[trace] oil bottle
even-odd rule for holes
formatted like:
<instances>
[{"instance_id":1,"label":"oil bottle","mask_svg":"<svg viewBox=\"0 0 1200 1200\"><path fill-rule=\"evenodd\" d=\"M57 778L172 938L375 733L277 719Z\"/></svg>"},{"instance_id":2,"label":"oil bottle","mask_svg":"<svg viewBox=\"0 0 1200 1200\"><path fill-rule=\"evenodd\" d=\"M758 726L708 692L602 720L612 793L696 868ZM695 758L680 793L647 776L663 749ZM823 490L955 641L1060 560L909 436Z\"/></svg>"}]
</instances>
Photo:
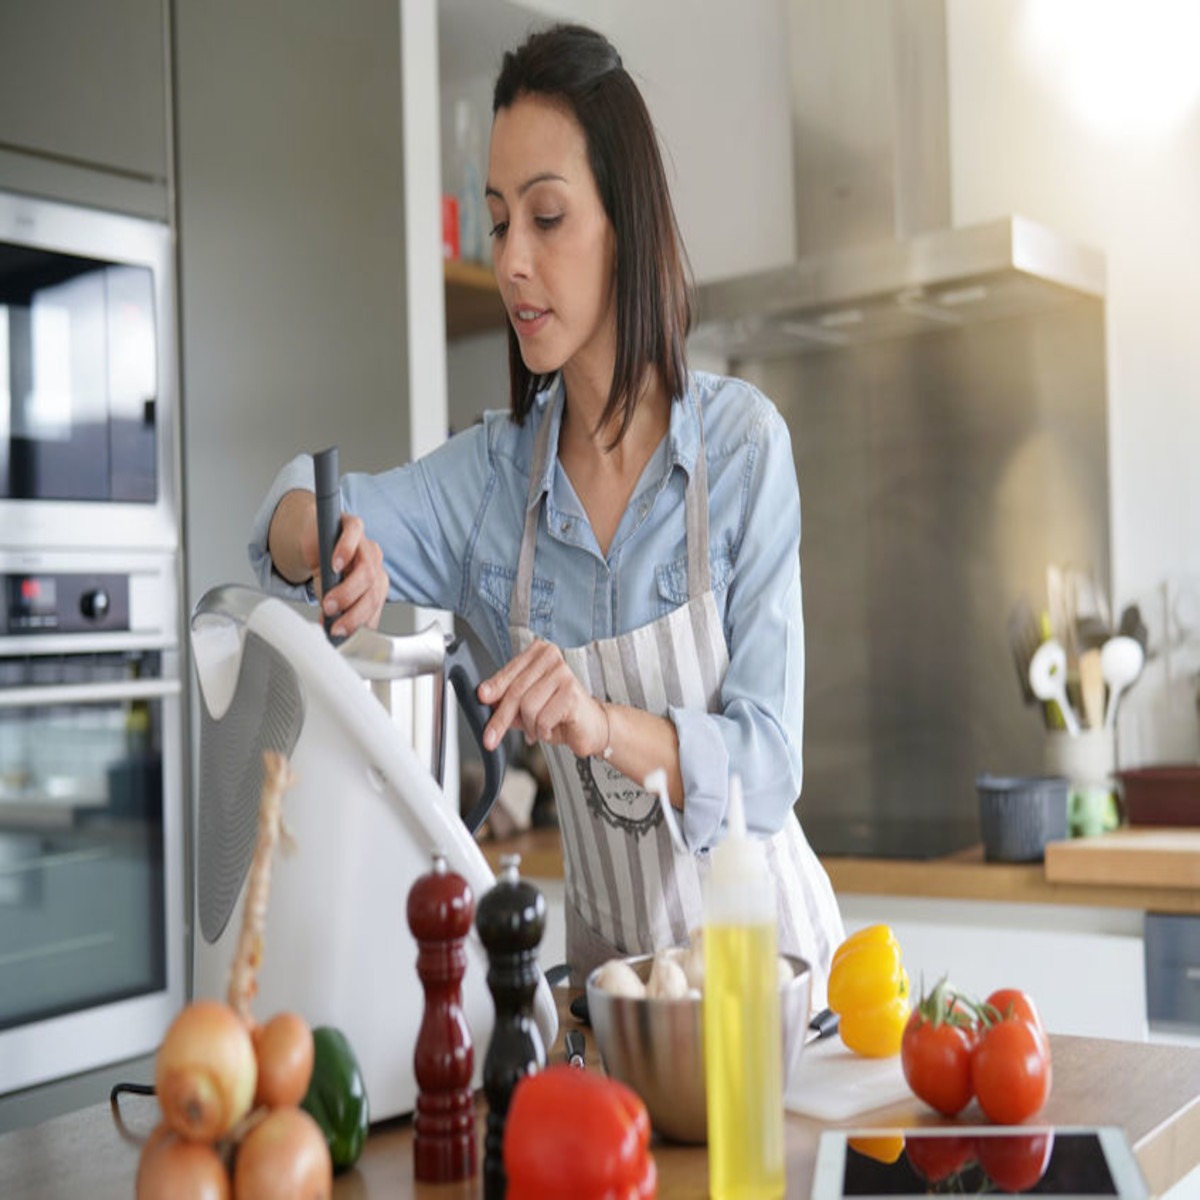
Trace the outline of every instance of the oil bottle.
<instances>
[{"instance_id":1,"label":"oil bottle","mask_svg":"<svg viewBox=\"0 0 1200 1200\"><path fill-rule=\"evenodd\" d=\"M762 843L747 836L741 781L735 774L730 781L726 837L713 849L705 899L704 946L705 968L704 1021L710 1196L717 1200L764 1200L785 1195L782 1077L782 1046L774 885Z\"/></svg>"}]
</instances>

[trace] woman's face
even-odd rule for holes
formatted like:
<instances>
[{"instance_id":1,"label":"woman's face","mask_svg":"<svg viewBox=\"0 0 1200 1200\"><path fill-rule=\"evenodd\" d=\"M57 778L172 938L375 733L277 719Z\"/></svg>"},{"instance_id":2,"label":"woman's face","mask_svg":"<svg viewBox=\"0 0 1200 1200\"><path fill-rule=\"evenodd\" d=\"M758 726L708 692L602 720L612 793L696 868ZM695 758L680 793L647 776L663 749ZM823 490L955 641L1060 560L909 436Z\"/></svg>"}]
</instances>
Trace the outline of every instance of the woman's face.
<instances>
[{"instance_id":1,"label":"woman's face","mask_svg":"<svg viewBox=\"0 0 1200 1200\"><path fill-rule=\"evenodd\" d=\"M496 113L492 128L486 195L491 218L494 271L527 368L535 374L547 374L569 365L601 372L602 386L607 389L615 355L614 285L615 277L615 234L603 206L588 160L585 133L567 108L543 97L523 96Z\"/></svg>"}]
</instances>

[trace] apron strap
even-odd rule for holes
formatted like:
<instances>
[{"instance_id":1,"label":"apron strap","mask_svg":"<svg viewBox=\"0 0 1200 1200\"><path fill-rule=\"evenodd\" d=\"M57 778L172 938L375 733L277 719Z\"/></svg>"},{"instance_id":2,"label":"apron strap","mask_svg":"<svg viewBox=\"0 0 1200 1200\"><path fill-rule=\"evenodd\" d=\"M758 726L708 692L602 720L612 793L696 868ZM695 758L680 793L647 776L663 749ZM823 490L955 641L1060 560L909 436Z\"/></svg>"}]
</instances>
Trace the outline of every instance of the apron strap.
<instances>
[{"instance_id":1,"label":"apron strap","mask_svg":"<svg viewBox=\"0 0 1200 1200\"><path fill-rule=\"evenodd\" d=\"M709 554L709 500L707 478L707 463L703 423L699 403L695 401L699 440L699 448L694 466L688 481L685 497L689 599L695 600L711 590L711 576Z\"/></svg>"}]
</instances>

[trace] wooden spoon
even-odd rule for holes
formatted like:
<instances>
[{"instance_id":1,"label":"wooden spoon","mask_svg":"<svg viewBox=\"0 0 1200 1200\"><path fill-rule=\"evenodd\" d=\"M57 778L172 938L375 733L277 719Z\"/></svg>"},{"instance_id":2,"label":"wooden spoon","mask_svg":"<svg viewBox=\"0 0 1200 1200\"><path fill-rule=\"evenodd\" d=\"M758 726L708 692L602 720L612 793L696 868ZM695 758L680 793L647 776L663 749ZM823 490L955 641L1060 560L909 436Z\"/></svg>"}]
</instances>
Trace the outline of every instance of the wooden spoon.
<instances>
[{"instance_id":1,"label":"wooden spoon","mask_svg":"<svg viewBox=\"0 0 1200 1200\"><path fill-rule=\"evenodd\" d=\"M1079 672L1082 707L1086 726L1093 729L1100 729L1104 723L1105 689L1101 652L1099 648L1094 648L1081 653L1079 660Z\"/></svg>"}]
</instances>

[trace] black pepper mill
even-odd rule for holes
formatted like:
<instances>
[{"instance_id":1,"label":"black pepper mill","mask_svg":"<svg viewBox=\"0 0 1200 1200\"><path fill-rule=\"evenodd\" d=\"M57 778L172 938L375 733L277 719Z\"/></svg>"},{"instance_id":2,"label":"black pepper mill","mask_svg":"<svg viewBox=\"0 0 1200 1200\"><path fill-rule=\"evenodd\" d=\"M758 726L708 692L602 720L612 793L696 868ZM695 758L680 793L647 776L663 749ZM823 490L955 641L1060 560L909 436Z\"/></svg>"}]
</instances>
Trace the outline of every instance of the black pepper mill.
<instances>
[{"instance_id":1,"label":"black pepper mill","mask_svg":"<svg viewBox=\"0 0 1200 1200\"><path fill-rule=\"evenodd\" d=\"M483 1085L488 1105L483 1179L485 1200L503 1200L507 1184L503 1161L503 1133L513 1089L525 1075L538 1073L545 1065L545 1050L533 1014L534 997L541 975L535 956L545 928L545 900L538 889L518 877L519 855L510 855L501 860L502 869L495 885L478 901L476 925L489 957L488 986L494 1001L496 1020L484 1062Z\"/></svg>"}]
</instances>

